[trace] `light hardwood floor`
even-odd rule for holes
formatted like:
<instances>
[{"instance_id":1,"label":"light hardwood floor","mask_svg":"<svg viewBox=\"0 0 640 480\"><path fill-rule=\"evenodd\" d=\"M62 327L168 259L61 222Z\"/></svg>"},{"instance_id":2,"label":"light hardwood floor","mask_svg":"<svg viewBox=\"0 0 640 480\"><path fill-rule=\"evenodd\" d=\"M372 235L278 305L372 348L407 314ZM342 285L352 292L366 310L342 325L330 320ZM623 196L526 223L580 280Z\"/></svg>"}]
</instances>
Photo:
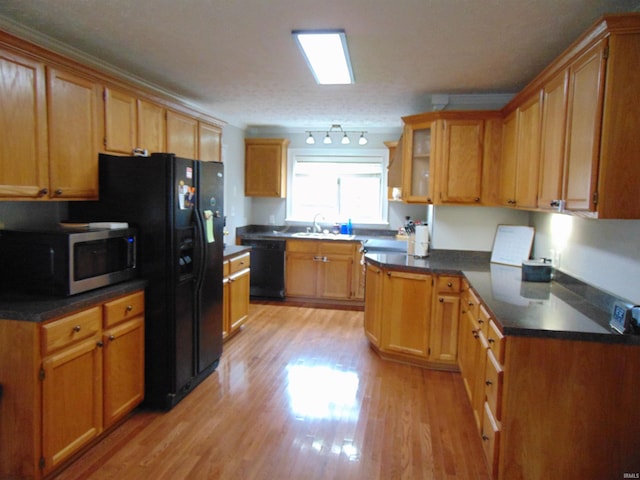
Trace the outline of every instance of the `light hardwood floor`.
<instances>
[{"instance_id":1,"label":"light hardwood floor","mask_svg":"<svg viewBox=\"0 0 640 480\"><path fill-rule=\"evenodd\" d=\"M218 369L170 412L163 413L140 410L55 478L60 479L235 479L305 479L382 479L489 479L480 440L459 373L433 371L381 360L369 347L362 330L363 312L267 304L250 304L250 318L239 335L227 342Z\"/></svg>"}]
</instances>

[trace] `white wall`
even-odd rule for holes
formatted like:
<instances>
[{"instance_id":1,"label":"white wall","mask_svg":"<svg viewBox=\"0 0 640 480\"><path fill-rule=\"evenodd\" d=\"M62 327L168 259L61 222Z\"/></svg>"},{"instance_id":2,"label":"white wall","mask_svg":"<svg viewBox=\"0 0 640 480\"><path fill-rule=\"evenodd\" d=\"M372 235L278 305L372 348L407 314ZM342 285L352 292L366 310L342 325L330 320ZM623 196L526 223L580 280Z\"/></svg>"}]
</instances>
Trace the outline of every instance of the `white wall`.
<instances>
[{"instance_id":1,"label":"white wall","mask_svg":"<svg viewBox=\"0 0 640 480\"><path fill-rule=\"evenodd\" d=\"M490 252L492 249L496 231L498 225L529 225L529 212L505 208L495 207L460 206L435 206L430 220L431 248L446 250L469 250Z\"/></svg>"},{"instance_id":2,"label":"white wall","mask_svg":"<svg viewBox=\"0 0 640 480\"><path fill-rule=\"evenodd\" d=\"M235 229L250 223L249 218L251 206L251 200L244 196L244 130L230 125L224 125L222 135L222 156L225 177L224 184L225 189L224 196L224 214L226 218L226 228L229 234L225 240L227 244L235 244Z\"/></svg>"},{"instance_id":3,"label":"white wall","mask_svg":"<svg viewBox=\"0 0 640 480\"><path fill-rule=\"evenodd\" d=\"M567 215L536 213L531 215L532 224L536 229L534 244L534 253L536 257L548 257L553 259L555 267L572 276L633 303L640 304L640 220L591 220Z\"/></svg>"}]
</instances>

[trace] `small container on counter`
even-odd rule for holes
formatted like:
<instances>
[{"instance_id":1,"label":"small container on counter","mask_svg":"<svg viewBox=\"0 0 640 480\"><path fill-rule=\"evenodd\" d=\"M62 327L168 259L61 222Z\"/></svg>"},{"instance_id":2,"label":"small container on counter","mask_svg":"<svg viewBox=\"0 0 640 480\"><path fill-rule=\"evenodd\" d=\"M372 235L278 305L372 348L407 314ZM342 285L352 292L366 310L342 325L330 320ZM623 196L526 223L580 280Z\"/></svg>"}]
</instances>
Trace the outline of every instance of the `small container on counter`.
<instances>
[{"instance_id":1,"label":"small container on counter","mask_svg":"<svg viewBox=\"0 0 640 480\"><path fill-rule=\"evenodd\" d=\"M522 262L522 280L530 282L551 282L553 275L553 269L550 259L542 258L535 260L526 260Z\"/></svg>"}]
</instances>

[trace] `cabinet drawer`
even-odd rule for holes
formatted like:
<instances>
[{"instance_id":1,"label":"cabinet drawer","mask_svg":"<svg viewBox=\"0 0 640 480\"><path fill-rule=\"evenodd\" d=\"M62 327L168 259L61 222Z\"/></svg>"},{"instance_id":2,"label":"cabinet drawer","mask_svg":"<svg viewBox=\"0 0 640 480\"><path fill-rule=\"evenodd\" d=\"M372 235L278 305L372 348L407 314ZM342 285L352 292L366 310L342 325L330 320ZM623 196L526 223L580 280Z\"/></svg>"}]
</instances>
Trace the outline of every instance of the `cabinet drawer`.
<instances>
[{"instance_id":1,"label":"cabinet drawer","mask_svg":"<svg viewBox=\"0 0 640 480\"><path fill-rule=\"evenodd\" d=\"M482 331L486 337L488 337L489 329L489 324L491 320L491 317L488 311L481 303L478 307L478 311L477 315L478 323Z\"/></svg>"},{"instance_id":2,"label":"cabinet drawer","mask_svg":"<svg viewBox=\"0 0 640 480\"><path fill-rule=\"evenodd\" d=\"M500 364L504 364L505 346L506 340L501 332L498 327L493 320L489 320L488 338L489 348L494 352L495 357Z\"/></svg>"},{"instance_id":3,"label":"cabinet drawer","mask_svg":"<svg viewBox=\"0 0 640 480\"><path fill-rule=\"evenodd\" d=\"M490 469L490 474L491 478L497 478L498 462L499 456L500 426L493 416L490 408L487 402L485 401L482 425L482 440L485 456Z\"/></svg>"},{"instance_id":4,"label":"cabinet drawer","mask_svg":"<svg viewBox=\"0 0 640 480\"><path fill-rule=\"evenodd\" d=\"M230 273L230 262L227 260L226 259L223 263L223 277L228 277Z\"/></svg>"},{"instance_id":5,"label":"cabinet drawer","mask_svg":"<svg viewBox=\"0 0 640 480\"><path fill-rule=\"evenodd\" d=\"M457 293L460 292L461 281L461 277L449 276L439 276L437 280L437 292L453 292Z\"/></svg>"},{"instance_id":6,"label":"cabinet drawer","mask_svg":"<svg viewBox=\"0 0 640 480\"><path fill-rule=\"evenodd\" d=\"M495 357L491 350L487 350L487 357L485 373L485 388L486 400L497 420L501 420L501 404L503 377L503 369Z\"/></svg>"},{"instance_id":7,"label":"cabinet drawer","mask_svg":"<svg viewBox=\"0 0 640 480\"><path fill-rule=\"evenodd\" d=\"M235 257L231 258L229 262L229 276L239 271L250 267L250 254L246 253Z\"/></svg>"},{"instance_id":8,"label":"cabinet drawer","mask_svg":"<svg viewBox=\"0 0 640 480\"><path fill-rule=\"evenodd\" d=\"M88 338L97 334L101 329L101 308L97 306L60 319L53 321L42 326L41 348L43 357L55 351L68 346L78 341Z\"/></svg>"},{"instance_id":9,"label":"cabinet drawer","mask_svg":"<svg viewBox=\"0 0 640 480\"><path fill-rule=\"evenodd\" d=\"M354 244L351 242L331 241L329 242L321 242L319 246L320 246L320 254L339 254L352 255L354 251Z\"/></svg>"},{"instance_id":10,"label":"cabinet drawer","mask_svg":"<svg viewBox=\"0 0 640 480\"><path fill-rule=\"evenodd\" d=\"M124 296L106 303L104 305L104 327L107 328L125 320L136 317L144 312L144 293L141 291L133 294Z\"/></svg>"},{"instance_id":11,"label":"cabinet drawer","mask_svg":"<svg viewBox=\"0 0 640 480\"><path fill-rule=\"evenodd\" d=\"M478 317L479 299L473 290L469 288L463 293L461 300L461 311L468 314L477 321Z\"/></svg>"},{"instance_id":12,"label":"cabinet drawer","mask_svg":"<svg viewBox=\"0 0 640 480\"><path fill-rule=\"evenodd\" d=\"M287 239L286 242L286 252L299 252L310 253L314 254L317 250L317 241L309 240L291 240Z\"/></svg>"}]
</instances>

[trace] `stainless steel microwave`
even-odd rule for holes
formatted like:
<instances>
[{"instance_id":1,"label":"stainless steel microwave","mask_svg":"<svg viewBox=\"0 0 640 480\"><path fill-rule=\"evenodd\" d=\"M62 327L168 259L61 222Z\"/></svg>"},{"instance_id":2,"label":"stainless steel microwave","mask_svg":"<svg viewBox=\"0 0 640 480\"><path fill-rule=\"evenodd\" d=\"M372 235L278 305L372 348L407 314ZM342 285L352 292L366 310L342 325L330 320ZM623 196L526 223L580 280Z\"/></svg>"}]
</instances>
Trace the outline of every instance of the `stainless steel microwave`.
<instances>
[{"instance_id":1,"label":"stainless steel microwave","mask_svg":"<svg viewBox=\"0 0 640 480\"><path fill-rule=\"evenodd\" d=\"M136 230L131 228L117 229L97 229L77 230L60 228L59 230L37 231L0 230L0 274L3 290L14 290L58 296L68 296L131 279L137 276L136 249Z\"/></svg>"}]
</instances>

